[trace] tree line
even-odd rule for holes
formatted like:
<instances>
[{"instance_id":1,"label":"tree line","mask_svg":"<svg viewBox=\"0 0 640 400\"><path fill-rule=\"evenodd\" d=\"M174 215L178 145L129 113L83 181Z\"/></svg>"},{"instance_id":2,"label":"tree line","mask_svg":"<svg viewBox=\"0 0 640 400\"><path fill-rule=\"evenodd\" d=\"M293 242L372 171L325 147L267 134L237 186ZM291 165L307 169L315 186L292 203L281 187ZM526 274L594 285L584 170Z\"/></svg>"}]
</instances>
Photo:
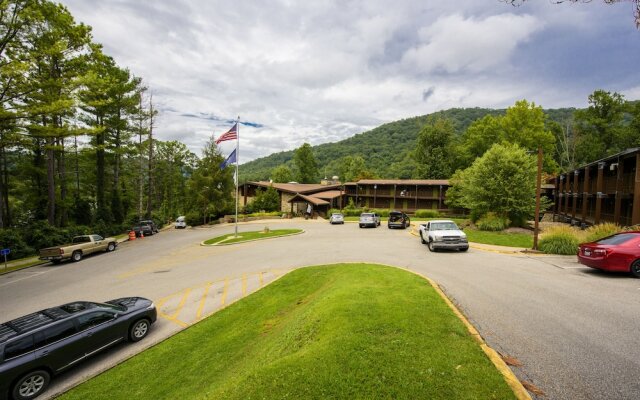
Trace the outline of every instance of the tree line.
<instances>
[{"instance_id":1,"label":"tree line","mask_svg":"<svg viewBox=\"0 0 640 400\"><path fill-rule=\"evenodd\" d=\"M0 239L5 247L20 239L35 248L49 244L44 237L48 235L60 240L59 232L91 231L104 234L121 233L138 219L151 218L163 222L185 214L194 221L206 221L231 209L234 184L231 170L220 170L219 165L224 159L213 141L207 143L200 158L181 142L156 140L154 133L158 112L154 106L151 90L127 68L119 66L92 37L90 26L77 22L64 6L45 0L1 0L0 6L0 186L0 233L12 239ZM33 232L46 230L39 240Z\"/></svg>"}]
</instances>

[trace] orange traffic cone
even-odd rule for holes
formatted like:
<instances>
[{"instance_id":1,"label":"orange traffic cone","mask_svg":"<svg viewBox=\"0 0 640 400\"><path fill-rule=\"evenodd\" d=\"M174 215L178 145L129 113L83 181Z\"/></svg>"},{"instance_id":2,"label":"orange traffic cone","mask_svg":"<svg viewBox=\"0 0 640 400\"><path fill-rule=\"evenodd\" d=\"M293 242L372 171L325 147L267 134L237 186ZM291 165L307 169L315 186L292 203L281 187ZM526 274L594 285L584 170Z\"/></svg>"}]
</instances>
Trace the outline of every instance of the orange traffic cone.
<instances>
[{"instance_id":1,"label":"orange traffic cone","mask_svg":"<svg viewBox=\"0 0 640 400\"><path fill-rule=\"evenodd\" d=\"M136 236L135 231L131 230L129 233L129 241L135 240L136 238Z\"/></svg>"}]
</instances>

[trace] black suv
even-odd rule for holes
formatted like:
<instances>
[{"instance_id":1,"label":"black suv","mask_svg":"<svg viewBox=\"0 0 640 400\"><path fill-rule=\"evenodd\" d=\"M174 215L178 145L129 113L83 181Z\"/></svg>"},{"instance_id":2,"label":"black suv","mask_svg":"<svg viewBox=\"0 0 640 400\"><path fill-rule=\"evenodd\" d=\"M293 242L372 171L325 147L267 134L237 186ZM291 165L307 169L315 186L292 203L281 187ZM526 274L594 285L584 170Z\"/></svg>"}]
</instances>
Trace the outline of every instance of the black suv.
<instances>
[{"instance_id":1,"label":"black suv","mask_svg":"<svg viewBox=\"0 0 640 400\"><path fill-rule=\"evenodd\" d=\"M404 229L410 226L410 220L409 216L402 212L398 211L392 211L389 213L388 224L389 229L398 227Z\"/></svg>"},{"instance_id":2,"label":"black suv","mask_svg":"<svg viewBox=\"0 0 640 400\"><path fill-rule=\"evenodd\" d=\"M156 308L152 301L139 297L129 297L109 301L105 303L78 301L40 311L0 324L0 399L12 398L16 400L33 399L45 391L52 376L106 348L123 340L138 341L146 336L152 323L156 321Z\"/></svg>"}]
</instances>

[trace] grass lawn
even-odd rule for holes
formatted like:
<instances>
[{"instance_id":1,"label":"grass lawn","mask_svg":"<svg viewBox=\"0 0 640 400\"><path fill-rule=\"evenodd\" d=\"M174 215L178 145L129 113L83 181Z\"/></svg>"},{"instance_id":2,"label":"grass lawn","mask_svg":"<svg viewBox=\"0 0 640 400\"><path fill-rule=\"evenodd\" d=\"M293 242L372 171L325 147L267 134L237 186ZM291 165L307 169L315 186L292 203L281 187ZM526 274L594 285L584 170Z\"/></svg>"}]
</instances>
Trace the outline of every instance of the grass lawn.
<instances>
[{"instance_id":1,"label":"grass lawn","mask_svg":"<svg viewBox=\"0 0 640 400\"><path fill-rule=\"evenodd\" d=\"M0 259L0 275L21 269L30 267L34 265L47 263L47 261L40 260L35 257L29 257L21 260L9 261L6 270L4 264L4 258Z\"/></svg>"},{"instance_id":2,"label":"grass lawn","mask_svg":"<svg viewBox=\"0 0 640 400\"><path fill-rule=\"evenodd\" d=\"M514 399L514 395L502 377L461 323L426 280L397 268L366 264L345 264L304 268L292 272L263 289L66 393L61 399L296 399Z\"/></svg>"},{"instance_id":3,"label":"grass lawn","mask_svg":"<svg viewBox=\"0 0 640 400\"><path fill-rule=\"evenodd\" d=\"M479 243L515 247L528 248L532 248L533 244L533 236L529 234L523 233L492 232L488 231L482 231L468 228L464 230L467 235L469 241Z\"/></svg>"},{"instance_id":4,"label":"grass lawn","mask_svg":"<svg viewBox=\"0 0 640 400\"><path fill-rule=\"evenodd\" d=\"M277 230L270 230L267 232L261 231L239 232L237 238L234 238L234 233L213 238L205 241L204 244L210 245L213 244L228 244L244 242L246 241L260 239L276 237L285 235L289 235L304 232L300 229L281 229Z\"/></svg>"}]
</instances>

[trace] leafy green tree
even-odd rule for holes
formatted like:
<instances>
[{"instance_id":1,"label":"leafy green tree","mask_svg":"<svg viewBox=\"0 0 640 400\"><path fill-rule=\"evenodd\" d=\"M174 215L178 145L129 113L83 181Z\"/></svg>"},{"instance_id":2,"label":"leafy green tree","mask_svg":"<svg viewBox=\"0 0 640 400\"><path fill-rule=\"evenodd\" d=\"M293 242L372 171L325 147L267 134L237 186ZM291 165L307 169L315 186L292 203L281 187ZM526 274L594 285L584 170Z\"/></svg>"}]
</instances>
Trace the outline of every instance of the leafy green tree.
<instances>
[{"instance_id":1,"label":"leafy green tree","mask_svg":"<svg viewBox=\"0 0 640 400\"><path fill-rule=\"evenodd\" d=\"M373 177L373 174L367 169L365 159L361 156L357 155L355 156L346 156L340 159L339 164L339 177L345 182L352 182L357 181L363 179L369 179Z\"/></svg>"},{"instance_id":2,"label":"leafy green tree","mask_svg":"<svg viewBox=\"0 0 640 400\"><path fill-rule=\"evenodd\" d=\"M318 179L318 174L319 174L317 161L313 154L312 149L310 144L304 143L301 147L296 150L293 159L296 178L299 183L316 183Z\"/></svg>"},{"instance_id":3,"label":"leafy green tree","mask_svg":"<svg viewBox=\"0 0 640 400\"><path fill-rule=\"evenodd\" d=\"M622 94L608 92L603 90L595 90L589 97L589 108L576 111L575 120L578 137L576 151L579 164L588 163L618 152L622 150L621 145L626 130L624 123L625 102Z\"/></svg>"},{"instance_id":4,"label":"leafy green tree","mask_svg":"<svg viewBox=\"0 0 640 400\"><path fill-rule=\"evenodd\" d=\"M477 215L484 215L491 211L502 217L508 218L512 221L521 221L533 215L535 211L535 203L537 164L535 156L527 154L526 150L515 144L494 144L483 156L479 158L466 170L456 173L452 181L454 187L447 192L448 204L458 205L470 209Z\"/></svg>"},{"instance_id":5,"label":"leafy green tree","mask_svg":"<svg viewBox=\"0 0 640 400\"><path fill-rule=\"evenodd\" d=\"M28 112L31 116L30 134L42 140L36 142L39 146L43 141L47 175L47 219L53 226L61 221L56 221L56 160L58 164L61 200L64 205L66 194L66 173L64 159L64 138L72 135L72 129L68 123L75 111L74 91L78 86L83 64L83 53L90 41L90 28L82 24L76 24L72 16L64 6L46 1L38 2L38 10L43 17L41 22L35 25L26 37L31 46L29 77L33 86L24 99L29 108ZM66 218L66 209L63 208L61 215L63 225Z\"/></svg>"},{"instance_id":6,"label":"leafy green tree","mask_svg":"<svg viewBox=\"0 0 640 400\"><path fill-rule=\"evenodd\" d=\"M189 212L198 214L205 224L212 219L234 209L234 202L235 186L232 175L233 175L232 168L220 169L220 165L225 159L220 152L214 140L210 139L205 146L203 150L203 155L197 164L196 169L187 184L189 195Z\"/></svg>"},{"instance_id":7,"label":"leafy green tree","mask_svg":"<svg viewBox=\"0 0 640 400\"><path fill-rule=\"evenodd\" d=\"M461 142L455 154L457 159L457 165L461 168L466 168L472 164L475 159L482 156L492 145L501 141L502 134L501 117L497 117L492 115L485 115L484 117L473 122L461 136Z\"/></svg>"},{"instance_id":8,"label":"leafy green tree","mask_svg":"<svg viewBox=\"0 0 640 400\"><path fill-rule=\"evenodd\" d=\"M275 211L279 211L281 206L280 197L277 190L271 186L264 190L257 190L256 195L252 201L248 206L252 212L257 212L264 211L268 212Z\"/></svg>"},{"instance_id":9,"label":"leafy green tree","mask_svg":"<svg viewBox=\"0 0 640 400\"><path fill-rule=\"evenodd\" d=\"M280 165L273 169L271 173L271 180L276 183L285 183L293 181L293 174L291 170L288 166L284 165Z\"/></svg>"},{"instance_id":10,"label":"leafy green tree","mask_svg":"<svg viewBox=\"0 0 640 400\"><path fill-rule=\"evenodd\" d=\"M450 120L442 118L438 118L423 128L418 137L414 154L417 166L415 178L430 179L448 179L452 172L452 160L453 156L452 145L452 140L455 130Z\"/></svg>"}]
</instances>

